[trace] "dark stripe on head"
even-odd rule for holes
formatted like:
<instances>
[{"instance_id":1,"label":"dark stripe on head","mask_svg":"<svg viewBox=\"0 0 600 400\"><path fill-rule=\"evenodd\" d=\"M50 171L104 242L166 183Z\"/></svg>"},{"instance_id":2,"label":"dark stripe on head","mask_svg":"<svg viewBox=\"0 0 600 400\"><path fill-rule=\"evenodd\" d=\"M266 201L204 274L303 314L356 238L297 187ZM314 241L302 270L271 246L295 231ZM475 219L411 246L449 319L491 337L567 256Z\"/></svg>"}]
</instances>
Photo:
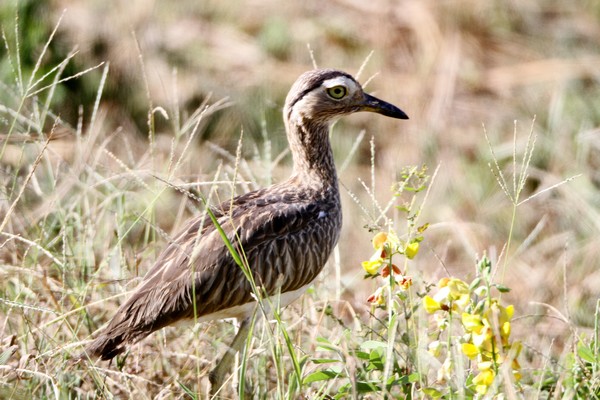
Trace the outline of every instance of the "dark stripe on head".
<instances>
[{"instance_id":1,"label":"dark stripe on head","mask_svg":"<svg viewBox=\"0 0 600 400\"><path fill-rule=\"evenodd\" d=\"M331 69L315 69L307 72L300 76L294 85L291 92L298 92L292 99L288 99L288 115L296 103L302 99L305 95L323 84L324 81L341 76L348 78L354 81L356 80L350 75L342 71Z\"/></svg>"}]
</instances>

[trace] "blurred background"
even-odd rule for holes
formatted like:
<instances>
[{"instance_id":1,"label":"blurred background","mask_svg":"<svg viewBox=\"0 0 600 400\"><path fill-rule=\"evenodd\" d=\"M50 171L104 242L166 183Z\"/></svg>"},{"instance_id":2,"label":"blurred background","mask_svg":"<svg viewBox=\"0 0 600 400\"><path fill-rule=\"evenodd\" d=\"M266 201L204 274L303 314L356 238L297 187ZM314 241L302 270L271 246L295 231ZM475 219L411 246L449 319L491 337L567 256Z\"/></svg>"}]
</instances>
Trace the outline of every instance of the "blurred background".
<instances>
[{"instance_id":1,"label":"blurred background","mask_svg":"<svg viewBox=\"0 0 600 400\"><path fill-rule=\"evenodd\" d=\"M36 75L40 78L77 51L64 67L63 78L102 65L54 87L50 109L61 118L61 137L49 143L55 165L77 163L78 141L91 134L116 156L94 159L104 176L115 176L126 168L167 172L175 142L198 107L227 98L230 104L208 113L173 181L181 183L210 181L221 163L232 165L241 132L245 163L241 178L249 183L237 188L238 193L284 179L291 170L281 113L286 94L298 75L316 65L358 74L367 91L400 107L411 117L404 122L364 113L345 118L335 125L332 138L342 186L345 224L338 257L342 277L336 288L341 297L362 308L373 287L363 281L360 262L371 256L371 233L364 227L374 223L373 203L359 179L374 187L377 200L383 205L393 196L390 188L405 165L427 165L431 174L439 167L419 219L430 223L413 273L433 283L449 273L467 280L475 275L474 261L485 252L506 267L497 279L513 290L506 296L523 319L513 325L531 345L565 340L571 326L544 315L561 313L582 330L592 327L600 279L600 3L596 0L483 1L469 0L351 0L286 2L266 0L205 1L181 0L176 2L137 0L123 2L56 0L4 0L0 5L0 20L6 45L0 46L0 135L6 135L13 120L9 109L18 109L17 70L26 78L35 68L47 40L55 32ZM72 250L76 261L96 271L104 262L112 272L101 276L130 279L144 274L165 241L158 234L156 247L134 246L113 266L110 239L94 247L91 255L84 250ZM517 207L512 230L513 206L490 167L494 165L492 150L511 187L513 173L519 173L531 130L537 138L521 200L537 195ZM15 132L28 138L22 142L6 140L0 163L5 172L15 168L26 172L40 146L30 149L40 135L20 121ZM46 201L53 186L41 186L39 193L27 190L28 201L19 203L11 232L27 233L28 225L51 214L52 206ZM182 195L171 189L155 205L156 226L171 235L194 210L179 206ZM141 213L151 199L141 185L131 192ZM113 235L111 221L96 217L94 235ZM371 183L371 136L375 150L375 182ZM3 213L15 194L8 188L3 191ZM145 235L142 228L127 233L132 244ZM99 88L103 87L93 128L90 123ZM48 134L54 119L47 118L38 131ZM3 260L14 260L20 250L17 244ZM510 234L513 238L507 255L503 253ZM147 152L151 140L156 151L151 158ZM35 114L36 107L30 105L23 113ZM38 100L44 104L46 92L40 92ZM151 186L161 182L145 177ZM15 57L17 38L20 58ZM349 192L364 205L357 205ZM320 279L328 279L331 268Z\"/></svg>"}]
</instances>

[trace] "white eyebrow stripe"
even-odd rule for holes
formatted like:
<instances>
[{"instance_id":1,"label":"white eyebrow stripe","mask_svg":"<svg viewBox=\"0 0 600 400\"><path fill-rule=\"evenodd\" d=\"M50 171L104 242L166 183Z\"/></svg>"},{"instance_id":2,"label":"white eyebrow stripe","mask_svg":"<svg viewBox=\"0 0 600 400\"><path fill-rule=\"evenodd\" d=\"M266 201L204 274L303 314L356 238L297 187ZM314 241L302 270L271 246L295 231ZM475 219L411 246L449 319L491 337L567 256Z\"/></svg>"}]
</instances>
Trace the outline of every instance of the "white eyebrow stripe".
<instances>
[{"instance_id":1,"label":"white eyebrow stripe","mask_svg":"<svg viewBox=\"0 0 600 400\"><path fill-rule=\"evenodd\" d=\"M358 88L356 84L353 80L343 76L339 76L339 77L332 78L324 81L321 85L327 88L330 88L341 85L347 87L350 91L354 91Z\"/></svg>"}]
</instances>

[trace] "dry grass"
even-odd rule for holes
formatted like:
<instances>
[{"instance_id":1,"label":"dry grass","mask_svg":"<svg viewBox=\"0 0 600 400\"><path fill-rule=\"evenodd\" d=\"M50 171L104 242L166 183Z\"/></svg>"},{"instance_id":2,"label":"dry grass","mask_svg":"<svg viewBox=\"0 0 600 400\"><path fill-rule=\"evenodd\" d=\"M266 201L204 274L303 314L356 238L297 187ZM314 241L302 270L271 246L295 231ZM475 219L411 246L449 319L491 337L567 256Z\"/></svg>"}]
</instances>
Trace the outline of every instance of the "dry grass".
<instances>
[{"instance_id":1,"label":"dry grass","mask_svg":"<svg viewBox=\"0 0 600 400\"><path fill-rule=\"evenodd\" d=\"M434 282L447 274L472 278L475 257L486 251L500 268L496 278L512 290L505 299L517 308L514 335L525 343L524 366L532 371L551 371L560 383L566 355L580 338L591 336L600 284L599 260L600 54L596 43L600 33L600 9L594 1L546 2L488 1L313 1L281 4L275 1L197 2L126 2L111 6L92 0L81 2L63 0L49 3L53 24L65 11L56 39L64 48L78 47L75 59L83 71L104 61L110 62L87 73L100 100L77 112L77 106L54 108L69 93L56 84L34 97L24 97L32 66L17 65L14 11L5 12L1 22L10 47L0 54L0 181L0 249L1 305L0 398L52 397L185 398L184 386L205 394L205 373L223 348L220 337L232 337L228 323L166 329L133 347L124 364L79 365L69 361L89 335L106 321L185 219L197 212L198 205L163 181L206 194L214 190L213 201L278 181L290 171L280 112L286 91L299 73L312 67L307 42L318 64L355 73L372 51L360 81L373 77L366 89L404 109L411 118L406 124L366 115L353 116L337 123L332 139L339 166L366 131L354 155L340 175L341 184L369 209L372 203L357 177L371 184L369 137L375 137L375 190L380 203L386 203L398 170L414 163L441 166L420 219L431 223L416 264L423 281ZM374 287L363 281L360 261L370 256L370 233L363 227L372 222L349 196L344 196L345 223L336 260L326 267L313 291L283 313L299 353L317 357L315 338L325 337L348 351L347 329L361 332L368 317L365 299ZM524 154L533 117L537 140L521 199L536 196L518 206L512 226L513 207L490 168L495 163L484 134L484 124L499 167L512 183L514 153ZM270 339L263 329L258 331L249 362L249 373L257 393L281 394L261 371L271 370ZM243 158L238 166L234 155L241 128L245 131ZM21 90L12 71L25 73ZM47 36L30 53L40 56ZM52 83L53 75L27 93ZM320 387L314 385L304 393L316 396ZM213 104L201 118L194 111ZM230 183L236 169L239 175L235 187ZM544 191L574 176L578 177L553 189ZM235 102L223 109L222 98ZM511 246L504 252L510 234Z\"/></svg>"}]
</instances>

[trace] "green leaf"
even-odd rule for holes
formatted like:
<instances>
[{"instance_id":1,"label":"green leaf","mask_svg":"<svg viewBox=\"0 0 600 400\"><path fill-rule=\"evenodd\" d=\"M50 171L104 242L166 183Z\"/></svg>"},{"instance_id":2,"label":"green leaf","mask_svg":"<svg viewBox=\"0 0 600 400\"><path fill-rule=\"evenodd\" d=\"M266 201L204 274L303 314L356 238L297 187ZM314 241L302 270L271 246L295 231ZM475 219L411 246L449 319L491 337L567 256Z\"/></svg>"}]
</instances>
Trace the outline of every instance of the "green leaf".
<instances>
[{"instance_id":1,"label":"green leaf","mask_svg":"<svg viewBox=\"0 0 600 400\"><path fill-rule=\"evenodd\" d=\"M369 370L378 370L383 371L384 367L383 356L383 350L381 349L375 349L371 351L369 359L369 366L366 368Z\"/></svg>"},{"instance_id":2,"label":"green leaf","mask_svg":"<svg viewBox=\"0 0 600 400\"><path fill-rule=\"evenodd\" d=\"M319 337L315 340L317 341L317 345L316 349L319 350L328 351L339 352L339 348L335 345L331 343L328 339L321 337Z\"/></svg>"},{"instance_id":3,"label":"green leaf","mask_svg":"<svg viewBox=\"0 0 600 400\"><path fill-rule=\"evenodd\" d=\"M227 236L227 235L219 223L216 217L204 199L202 199L206 206L205 209L217 231L221 237L224 243L237 265L241 267L245 275L247 275L247 269L242 261L240 256Z\"/></svg>"},{"instance_id":4,"label":"green leaf","mask_svg":"<svg viewBox=\"0 0 600 400\"><path fill-rule=\"evenodd\" d=\"M441 392L434 388L428 387L430 388L423 388L422 391L426 396L433 398L439 398L443 395Z\"/></svg>"},{"instance_id":5,"label":"green leaf","mask_svg":"<svg viewBox=\"0 0 600 400\"><path fill-rule=\"evenodd\" d=\"M411 383L418 382L420 379L420 375L418 372L414 372L408 376L408 382Z\"/></svg>"},{"instance_id":6,"label":"green leaf","mask_svg":"<svg viewBox=\"0 0 600 400\"><path fill-rule=\"evenodd\" d=\"M289 385L288 383L287 397L285 398L290 398L290 399L295 397L294 395L297 391L300 384L299 379L298 381L297 376L294 371L293 371L288 374L288 379ZM240 393L239 399L240 398L244 399L243 398L245 397L243 393Z\"/></svg>"},{"instance_id":7,"label":"green leaf","mask_svg":"<svg viewBox=\"0 0 600 400\"><path fill-rule=\"evenodd\" d=\"M575 356L573 352L568 352L565 357L565 361L566 369L572 369L575 364L576 366L577 361Z\"/></svg>"},{"instance_id":8,"label":"green leaf","mask_svg":"<svg viewBox=\"0 0 600 400\"><path fill-rule=\"evenodd\" d=\"M473 314L474 313L480 313L485 309L485 305L487 301L487 299L483 298L485 299L482 299L475 305Z\"/></svg>"},{"instance_id":9,"label":"green leaf","mask_svg":"<svg viewBox=\"0 0 600 400\"><path fill-rule=\"evenodd\" d=\"M396 209L400 211L402 211L407 213L411 210L405 206L395 206Z\"/></svg>"},{"instance_id":10,"label":"green leaf","mask_svg":"<svg viewBox=\"0 0 600 400\"><path fill-rule=\"evenodd\" d=\"M478 277L472 281L469 287L469 290L472 291L480 285L482 279L480 278L482 277Z\"/></svg>"},{"instance_id":11,"label":"green leaf","mask_svg":"<svg viewBox=\"0 0 600 400\"><path fill-rule=\"evenodd\" d=\"M379 392L381 391L381 387L379 385L380 382L375 381L373 382L362 382L360 381L356 383L356 389L358 393L364 393Z\"/></svg>"},{"instance_id":12,"label":"green leaf","mask_svg":"<svg viewBox=\"0 0 600 400\"><path fill-rule=\"evenodd\" d=\"M364 360L369 360L370 356L370 354L366 352L362 351L357 351L353 352L353 354L356 358Z\"/></svg>"},{"instance_id":13,"label":"green leaf","mask_svg":"<svg viewBox=\"0 0 600 400\"><path fill-rule=\"evenodd\" d=\"M429 223L426 223L422 225L417 228L417 231L419 234L424 232L429 226Z\"/></svg>"},{"instance_id":14,"label":"green leaf","mask_svg":"<svg viewBox=\"0 0 600 400\"><path fill-rule=\"evenodd\" d=\"M361 350L367 351L375 349L381 349L385 350L387 347L387 343L382 341L368 340L360 344Z\"/></svg>"},{"instance_id":15,"label":"green leaf","mask_svg":"<svg viewBox=\"0 0 600 400\"><path fill-rule=\"evenodd\" d=\"M307 384L320 381L329 380L339 377L341 375L341 371L337 372L330 369L322 370L314 372L310 374L303 379L303 384Z\"/></svg>"},{"instance_id":16,"label":"green leaf","mask_svg":"<svg viewBox=\"0 0 600 400\"><path fill-rule=\"evenodd\" d=\"M330 344L331 342L326 338L320 336L316 338L316 341L319 343L325 343Z\"/></svg>"},{"instance_id":17,"label":"green leaf","mask_svg":"<svg viewBox=\"0 0 600 400\"><path fill-rule=\"evenodd\" d=\"M184 392L188 396L192 399L197 399L197 397L195 393L189 388L184 384L178 380L177 379L177 383Z\"/></svg>"},{"instance_id":18,"label":"green leaf","mask_svg":"<svg viewBox=\"0 0 600 400\"><path fill-rule=\"evenodd\" d=\"M343 385L338 389L338 393L333 397L333 399L338 400L343 399L347 399L352 387L350 383L348 383Z\"/></svg>"},{"instance_id":19,"label":"green leaf","mask_svg":"<svg viewBox=\"0 0 600 400\"><path fill-rule=\"evenodd\" d=\"M506 293L510 292L511 289L503 285L499 284L496 284L494 285L498 291L502 293Z\"/></svg>"},{"instance_id":20,"label":"green leaf","mask_svg":"<svg viewBox=\"0 0 600 400\"><path fill-rule=\"evenodd\" d=\"M342 362L338 359L331 359L324 358L320 359L312 359L311 361L316 364L335 363Z\"/></svg>"},{"instance_id":21,"label":"green leaf","mask_svg":"<svg viewBox=\"0 0 600 400\"><path fill-rule=\"evenodd\" d=\"M579 344L577 351L578 356L583 360L592 364L597 362L597 361L594 356L594 354L590 347L586 346L583 344Z\"/></svg>"},{"instance_id":22,"label":"green leaf","mask_svg":"<svg viewBox=\"0 0 600 400\"><path fill-rule=\"evenodd\" d=\"M338 352L338 348L332 345L322 344L316 346L316 350L323 351L329 351Z\"/></svg>"},{"instance_id":23,"label":"green leaf","mask_svg":"<svg viewBox=\"0 0 600 400\"><path fill-rule=\"evenodd\" d=\"M310 357L309 355L305 355L301 357L299 361L299 365L300 365L302 369L310 359Z\"/></svg>"}]
</instances>

